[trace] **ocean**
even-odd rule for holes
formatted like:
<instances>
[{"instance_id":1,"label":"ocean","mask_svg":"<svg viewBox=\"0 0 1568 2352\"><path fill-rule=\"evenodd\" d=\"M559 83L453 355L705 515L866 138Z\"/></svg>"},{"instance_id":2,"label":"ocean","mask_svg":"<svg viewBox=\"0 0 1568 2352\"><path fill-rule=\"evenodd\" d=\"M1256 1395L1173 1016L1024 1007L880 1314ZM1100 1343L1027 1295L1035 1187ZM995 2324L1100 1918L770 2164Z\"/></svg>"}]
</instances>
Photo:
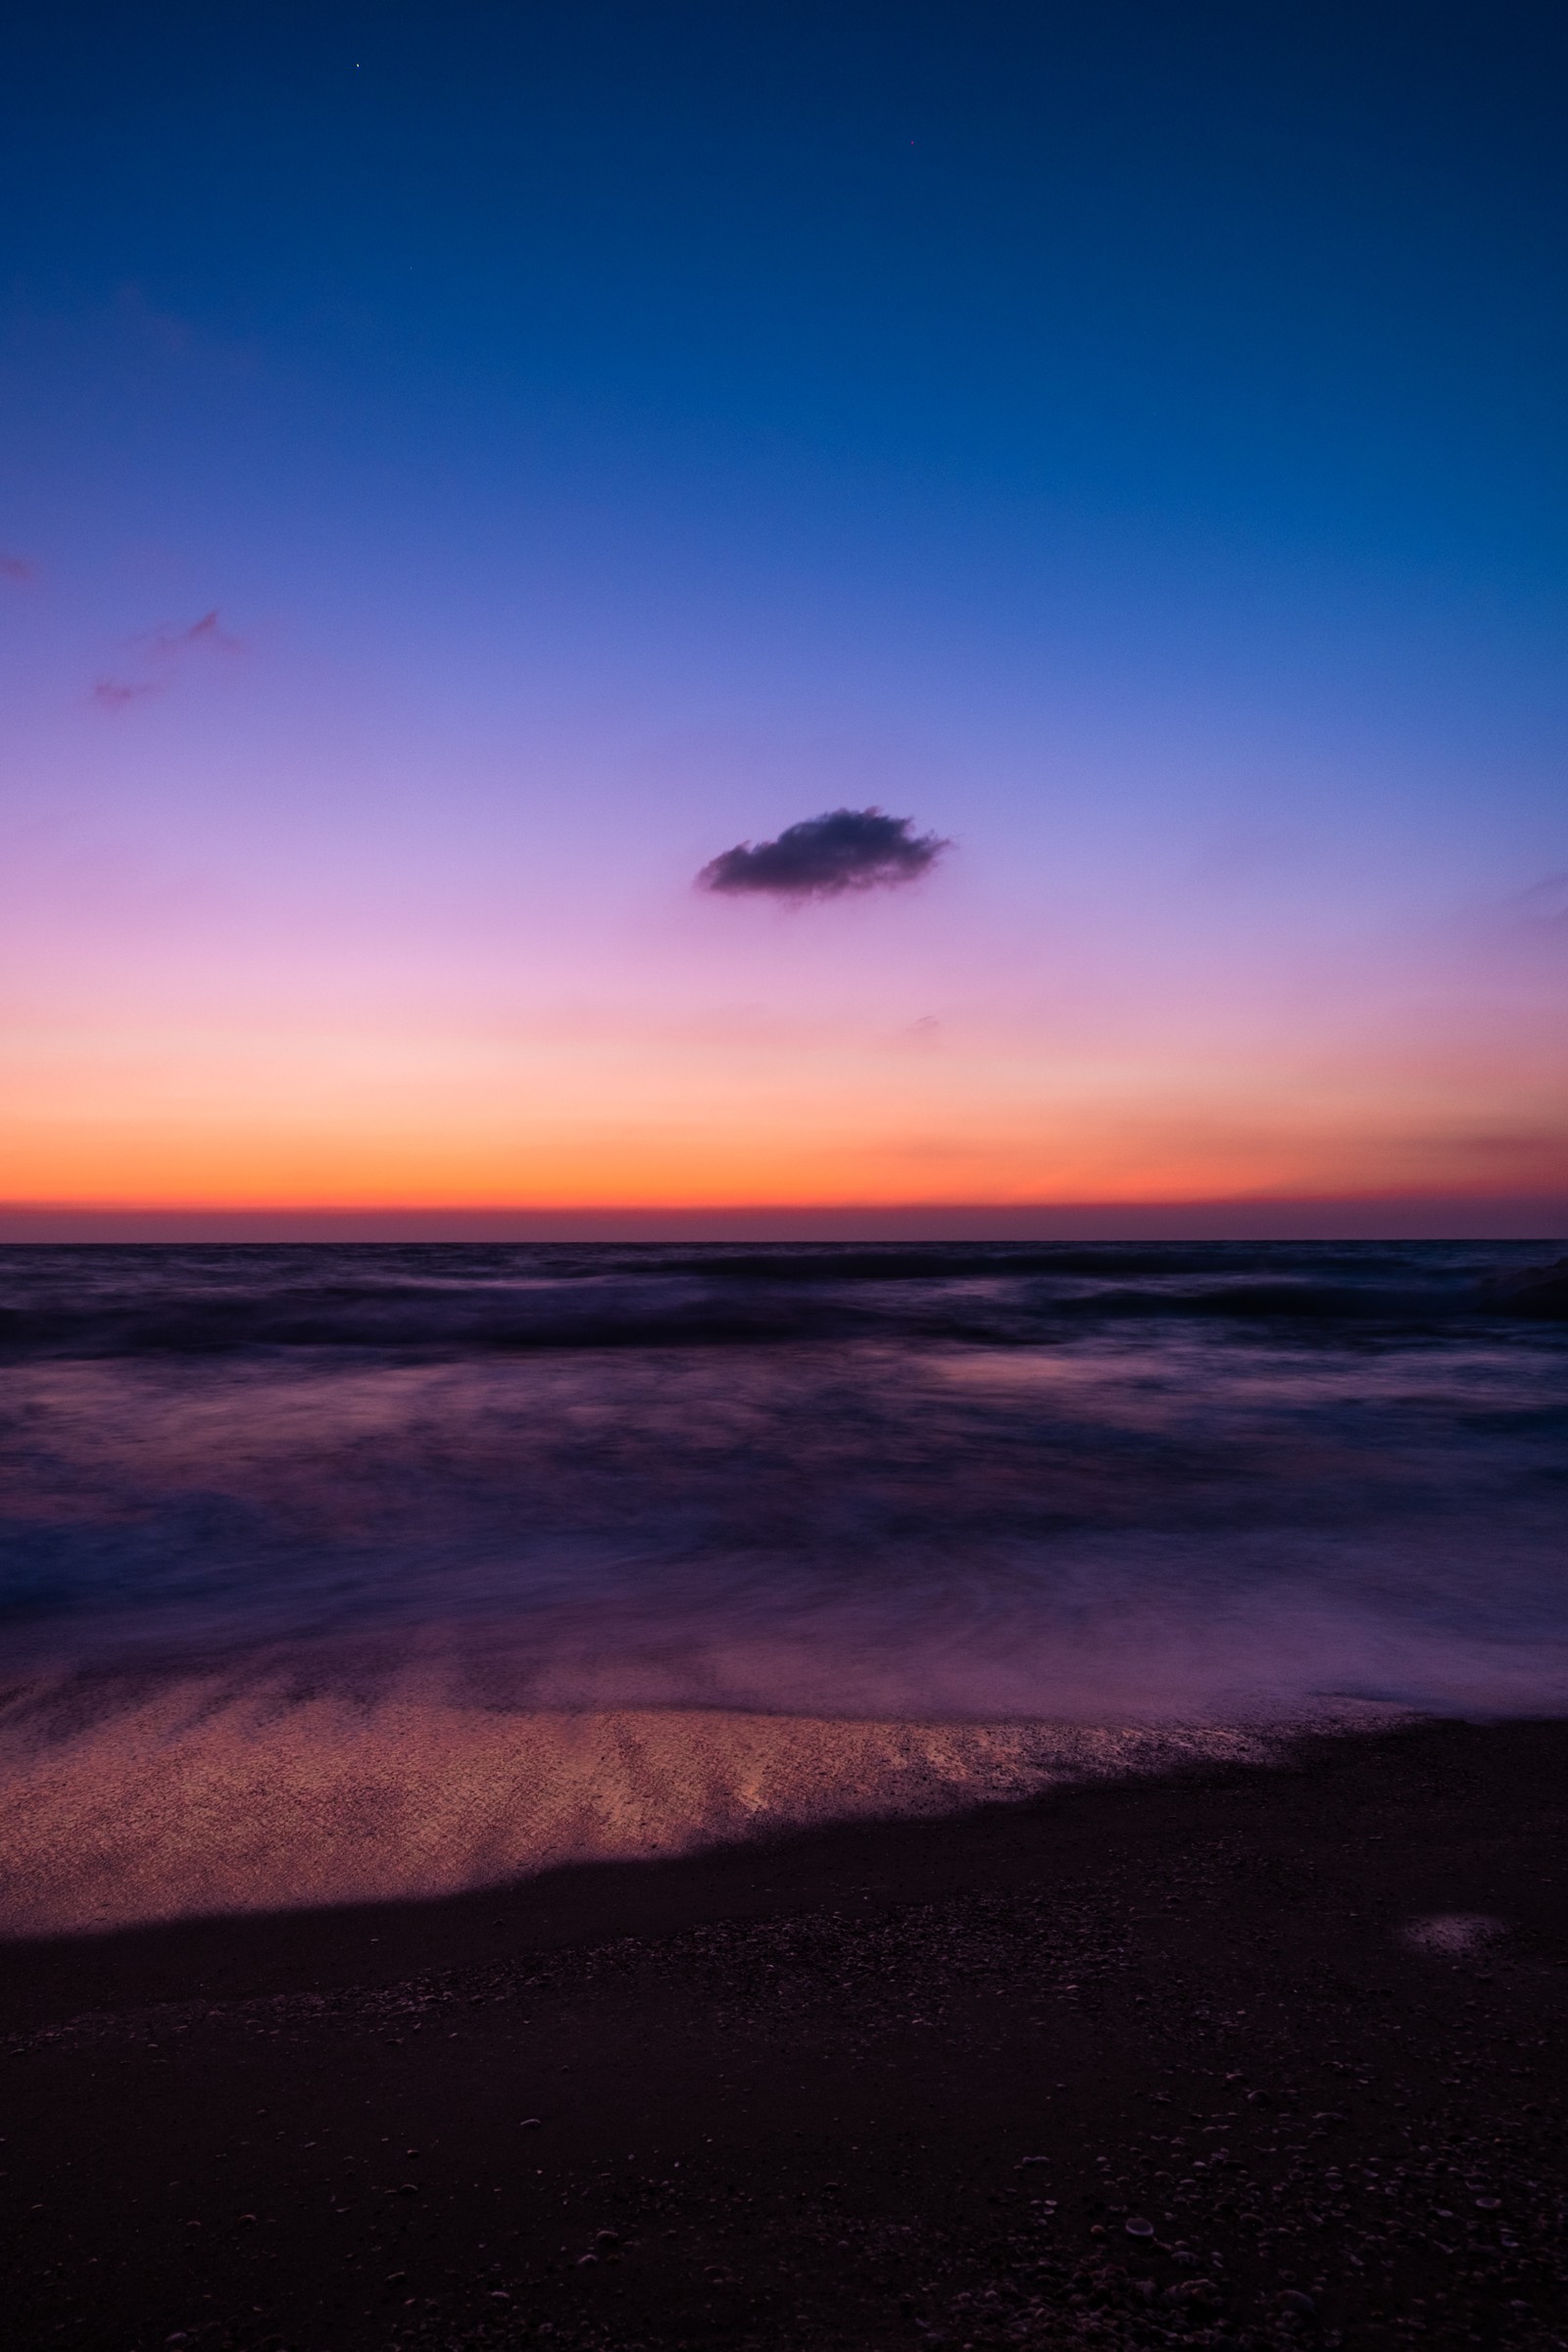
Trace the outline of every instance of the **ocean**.
<instances>
[{"instance_id":1,"label":"ocean","mask_svg":"<svg viewBox=\"0 0 1568 2352\"><path fill-rule=\"evenodd\" d=\"M0 1599L6 1638L0 1762L0 1929L32 1935L218 1911L446 1893L572 1860L656 1854L858 1814L935 1810L1199 1758L1270 1755L1296 1729L1419 1714L1558 1714L1568 1701L1568 1324L1528 1284L1560 1244L38 1248L0 1250Z\"/></svg>"}]
</instances>

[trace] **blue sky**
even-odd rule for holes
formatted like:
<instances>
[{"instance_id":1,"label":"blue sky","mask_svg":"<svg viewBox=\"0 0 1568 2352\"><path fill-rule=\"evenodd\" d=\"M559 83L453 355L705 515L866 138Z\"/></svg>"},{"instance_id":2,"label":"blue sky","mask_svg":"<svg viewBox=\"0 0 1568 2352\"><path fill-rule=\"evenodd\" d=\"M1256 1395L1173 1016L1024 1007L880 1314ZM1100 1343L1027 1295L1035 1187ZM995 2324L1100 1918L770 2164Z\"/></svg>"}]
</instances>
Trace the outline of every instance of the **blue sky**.
<instances>
[{"instance_id":1,"label":"blue sky","mask_svg":"<svg viewBox=\"0 0 1568 2352\"><path fill-rule=\"evenodd\" d=\"M495 7L50 12L4 34L0 660L12 714L3 802L16 1200L851 1201L1568 1194L1561 1044L1568 917L1565 618L1565 20L1556 8L1109 5L1086 7ZM954 856L911 891L807 909L701 905L688 884L710 857L828 808L879 805L954 838Z\"/></svg>"}]
</instances>

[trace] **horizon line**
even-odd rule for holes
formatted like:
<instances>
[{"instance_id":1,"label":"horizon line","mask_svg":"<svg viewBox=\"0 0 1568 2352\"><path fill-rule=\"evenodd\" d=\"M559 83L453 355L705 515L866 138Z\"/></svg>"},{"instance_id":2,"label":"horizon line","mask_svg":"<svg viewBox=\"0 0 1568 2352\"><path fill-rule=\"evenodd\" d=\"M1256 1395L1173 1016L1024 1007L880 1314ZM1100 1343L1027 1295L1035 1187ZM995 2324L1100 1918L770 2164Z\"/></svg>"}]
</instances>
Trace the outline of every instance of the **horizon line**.
<instances>
[{"instance_id":1,"label":"horizon line","mask_svg":"<svg viewBox=\"0 0 1568 2352\"><path fill-rule=\"evenodd\" d=\"M1244 1197L1130 1201L775 1203L558 1207L305 1204L289 1206L0 1201L0 1246L86 1243L286 1243L771 1242L919 1242L1094 1240L1389 1240L1554 1242L1568 1240L1568 1195L1384 1194Z\"/></svg>"}]
</instances>

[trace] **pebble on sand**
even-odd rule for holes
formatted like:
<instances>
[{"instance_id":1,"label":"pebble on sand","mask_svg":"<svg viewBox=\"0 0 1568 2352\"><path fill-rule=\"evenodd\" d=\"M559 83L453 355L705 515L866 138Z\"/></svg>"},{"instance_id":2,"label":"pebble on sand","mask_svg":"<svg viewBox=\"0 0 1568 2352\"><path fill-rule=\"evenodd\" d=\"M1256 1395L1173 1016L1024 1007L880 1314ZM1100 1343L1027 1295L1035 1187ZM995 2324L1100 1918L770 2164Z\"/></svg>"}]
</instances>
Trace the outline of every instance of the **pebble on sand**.
<instances>
[{"instance_id":1,"label":"pebble on sand","mask_svg":"<svg viewBox=\"0 0 1568 2352\"><path fill-rule=\"evenodd\" d=\"M1441 1914L1414 1919L1405 1928L1404 1940L1414 1947L1442 1957L1461 1959L1475 1955L1506 1934L1505 1922L1491 1916L1478 1914Z\"/></svg>"}]
</instances>

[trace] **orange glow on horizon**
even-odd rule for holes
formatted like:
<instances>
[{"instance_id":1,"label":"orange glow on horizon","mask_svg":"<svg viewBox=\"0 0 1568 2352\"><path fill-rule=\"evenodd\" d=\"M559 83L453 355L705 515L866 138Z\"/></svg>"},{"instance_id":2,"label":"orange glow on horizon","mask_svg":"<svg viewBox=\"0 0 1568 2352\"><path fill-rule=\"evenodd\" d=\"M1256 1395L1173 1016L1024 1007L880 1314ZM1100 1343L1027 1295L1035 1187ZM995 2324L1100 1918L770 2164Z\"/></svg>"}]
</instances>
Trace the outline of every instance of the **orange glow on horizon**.
<instances>
[{"instance_id":1,"label":"orange glow on horizon","mask_svg":"<svg viewBox=\"0 0 1568 2352\"><path fill-rule=\"evenodd\" d=\"M1239 1058L1053 1055L991 1043L961 1054L906 1056L844 1046L769 1056L629 1040L521 1045L468 1040L166 1037L13 1057L4 1129L3 1197L11 1201L196 1208L592 1209L1161 1200L1437 1194L1465 1198L1552 1193L1568 1176L1568 1125L1544 1076L1516 1068L1465 1088L1462 1116L1441 1069L1322 1065L1270 1070Z\"/></svg>"}]
</instances>

